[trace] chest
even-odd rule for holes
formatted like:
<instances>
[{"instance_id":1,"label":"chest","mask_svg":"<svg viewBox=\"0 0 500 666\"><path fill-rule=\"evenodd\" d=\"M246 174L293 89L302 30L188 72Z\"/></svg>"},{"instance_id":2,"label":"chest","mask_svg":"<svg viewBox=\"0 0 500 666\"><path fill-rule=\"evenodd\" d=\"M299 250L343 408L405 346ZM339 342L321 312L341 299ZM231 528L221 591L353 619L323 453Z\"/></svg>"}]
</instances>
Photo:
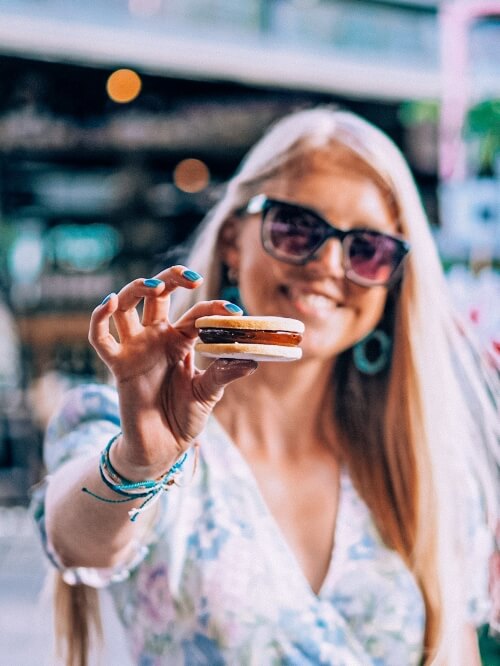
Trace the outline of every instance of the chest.
<instances>
[{"instance_id":1,"label":"chest","mask_svg":"<svg viewBox=\"0 0 500 666\"><path fill-rule=\"evenodd\" d=\"M163 535L137 578L133 576L123 589L134 588L136 614L128 620L136 627L145 627L141 643L155 642L159 634L169 636L169 645L176 645L175 636L181 636L183 646L190 635L224 638L229 663L249 663L249 653L256 663L277 663L291 646L300 645L300 657L290 654L290 663L298 663L312 645L316 650L307 663L339 663L340 638L349 655L341 663L365 663L358 649L390 666L417 665L421 655L424 615L422 598L414 580L395 553L387 550L376 536L368 510L356 494L348 477L342 472L340 482L332 470L330 487L320 483L321 476L302 474L302 481L281 473L279 482L266 475L259 476L258 464L251 475L238 457L232 460L218 451L217 461L225 464L199 473L194 484L177 488L175 506L165 507ZM125 609L132 608L124 597L119 604ZM323 559L322 571L316 560ZM311 527L303 527L309 519Z\"/></svg>"},{"instance_id":2,"label":"chest","mask_svg":"<svg viewBox=\"0 0 500 666\"><path fill-rule=\"evenodd\" d=\"M276 524L277 531L286 543L313 592L318 593L327 573L330 564L334 541L339 499L339 469L335 461L328 457L314 464L283 465L276 469L255 461L249 461L263 500Z\"/></svg>"}]
</instances>

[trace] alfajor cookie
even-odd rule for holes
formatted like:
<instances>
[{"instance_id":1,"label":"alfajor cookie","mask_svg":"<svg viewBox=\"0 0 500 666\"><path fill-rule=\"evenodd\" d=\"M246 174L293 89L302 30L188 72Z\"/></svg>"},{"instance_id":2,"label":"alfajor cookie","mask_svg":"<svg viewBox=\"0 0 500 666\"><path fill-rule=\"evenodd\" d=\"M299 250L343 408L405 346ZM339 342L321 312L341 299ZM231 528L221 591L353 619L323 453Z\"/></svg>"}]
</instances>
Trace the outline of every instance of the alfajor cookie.
<instances>
[{"instance_id":1,"label":"alfajor cookie","mask_svg":"<svg viewBox=\"0 0 500 666\"><path fill-rule=\"evenodd\" d=\"M291 361L300 359L303 351L299 347L305 327L301 321L289 318L270 316L225 316L213 315L202 317L196 320L195 325L198 329L199 339L195 346L195 350L204 356L220 358L252 359L258 361Z\"/></svg>"}]
</instances>

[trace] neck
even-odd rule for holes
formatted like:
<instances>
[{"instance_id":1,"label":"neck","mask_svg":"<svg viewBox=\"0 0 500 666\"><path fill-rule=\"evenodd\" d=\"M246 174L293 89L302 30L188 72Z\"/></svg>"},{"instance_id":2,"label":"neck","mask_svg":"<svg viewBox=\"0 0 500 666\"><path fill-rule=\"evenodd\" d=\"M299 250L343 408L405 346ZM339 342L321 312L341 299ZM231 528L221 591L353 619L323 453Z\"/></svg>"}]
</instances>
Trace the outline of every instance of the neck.
<instances>
[{"instance_id":1,"label":"neck","mask_svg":"<svg viewBox=\"0 0 500 666\"><path fill-rule=\"evenodd\" d=\"M287 457L296 459L307 455L319 447L331 446L334 441L332 376L333 362L305 360L289 363L261 363L257 371L249 377L235 382L227 387L223 398L216 408L215 415L239 448L251 450L273 458Z\"/></svg>"}]
</instances>

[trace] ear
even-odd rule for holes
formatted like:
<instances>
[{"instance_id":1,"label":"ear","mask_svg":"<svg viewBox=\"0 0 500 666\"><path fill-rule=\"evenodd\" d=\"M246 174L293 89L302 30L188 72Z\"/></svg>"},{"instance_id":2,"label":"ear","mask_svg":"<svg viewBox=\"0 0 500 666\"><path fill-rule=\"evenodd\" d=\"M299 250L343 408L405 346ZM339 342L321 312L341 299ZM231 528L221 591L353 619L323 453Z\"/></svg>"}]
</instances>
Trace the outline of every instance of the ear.
<instances>
[{"instance_id":1,"label":"ear","mask_svg":"<svg viewBox=\"0 0 500 666\"><path fill-rule=\"evenodd\" d=\"M239 233L239 229L241 222L233 217L228 219L224 224L220 232L219 239L219 249L222 260L228 268L232 269L237 272L239 267L240 255Z\"/></svg>"}]
</instances>

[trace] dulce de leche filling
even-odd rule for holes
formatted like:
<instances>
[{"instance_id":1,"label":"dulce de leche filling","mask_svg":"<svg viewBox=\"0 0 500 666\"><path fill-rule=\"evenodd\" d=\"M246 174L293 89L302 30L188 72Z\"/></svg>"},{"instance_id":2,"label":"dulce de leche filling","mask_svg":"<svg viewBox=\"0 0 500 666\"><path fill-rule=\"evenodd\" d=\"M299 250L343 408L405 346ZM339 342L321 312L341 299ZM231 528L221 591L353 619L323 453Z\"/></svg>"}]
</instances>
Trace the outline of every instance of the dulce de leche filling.
<instances>
[{"instance_id":1,"label":"dulce de leche filling","mask_svg":"<svg viewBox=\"0 0 500 666\"><path fill-rule=\"evenodd\" d=\"M212 344L235 343L235 342L244 343L277 345L290 346L296 346L302 341L302 334L283 331L275 331L240 329L208 328L199 329L198 335L202 342Z\"/></svg>"}]
</instances>

